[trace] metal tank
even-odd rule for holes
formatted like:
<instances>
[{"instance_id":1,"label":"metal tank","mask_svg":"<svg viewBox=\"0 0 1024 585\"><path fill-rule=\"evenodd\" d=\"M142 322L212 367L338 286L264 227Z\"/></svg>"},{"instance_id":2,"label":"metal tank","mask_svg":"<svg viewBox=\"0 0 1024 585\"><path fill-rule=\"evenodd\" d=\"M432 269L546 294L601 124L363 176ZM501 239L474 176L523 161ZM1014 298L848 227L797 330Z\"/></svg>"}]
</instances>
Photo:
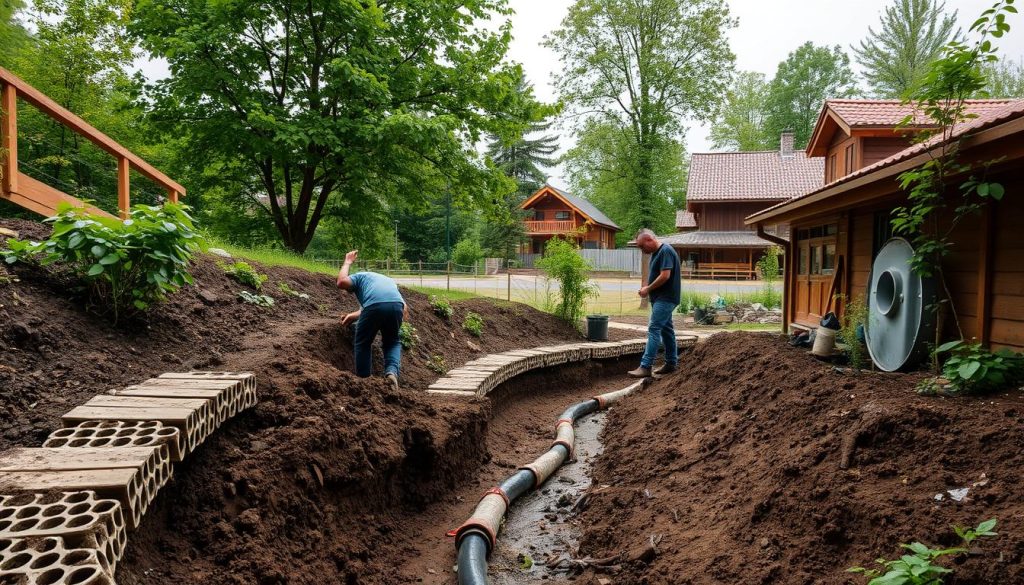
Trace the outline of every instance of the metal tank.
<instances>
[{"instance_id":1,"label":"metal tank","mask_svg":"<svg viewBox=\"0 0 1024 585\"><path fill-rule=\"evenodd\" d=\"M932 278L923 278L910 269L914 249L904 238L891 238L880 250L873 263L869 284L867 325L865 329L867 346L871 357L877 367L884 371L895 371L912 367L928 355L928 343L934 340L935 324L935 286Z\"/></svg>"}]
</instances>

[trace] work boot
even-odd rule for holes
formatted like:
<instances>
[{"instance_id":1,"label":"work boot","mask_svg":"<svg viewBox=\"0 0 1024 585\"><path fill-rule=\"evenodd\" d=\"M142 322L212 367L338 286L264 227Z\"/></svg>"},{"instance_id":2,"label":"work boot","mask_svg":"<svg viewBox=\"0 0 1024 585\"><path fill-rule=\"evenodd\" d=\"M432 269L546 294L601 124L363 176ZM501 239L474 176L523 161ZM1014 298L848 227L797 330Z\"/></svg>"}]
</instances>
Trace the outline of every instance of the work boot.
<instances>
[{"instance_id":1,"label":"work boot","mask_svg":"<svg viewBox=\"0 0 1024 585\"><path fill-rule=\"evenodd\" d=\"M646 378L651 377L652 373L650 368L642 366L634 370L627 372L627 375L634 378Z\"/></svg>"},{"instance_id":2,"label":"work boot","mask_svg":"<svg viewBox=\"0 0 1024 585\"><path fill-rule=\"evenodd\" d=\"M399 383L397 375L393 373L386 373L385 378L396 392L399 388Z\"/></svg>"},{"instance_id":3,"label":"work boot","mask_svg":"<svg viewBox=\"0 0 1024 585\"><path fill-rule=\"evenodd\" d=\"M671 364L665 363L665 364L653 372L656 375L664 375L669 374L677 370L677 364Z\"/></svg>"}]
</instances>

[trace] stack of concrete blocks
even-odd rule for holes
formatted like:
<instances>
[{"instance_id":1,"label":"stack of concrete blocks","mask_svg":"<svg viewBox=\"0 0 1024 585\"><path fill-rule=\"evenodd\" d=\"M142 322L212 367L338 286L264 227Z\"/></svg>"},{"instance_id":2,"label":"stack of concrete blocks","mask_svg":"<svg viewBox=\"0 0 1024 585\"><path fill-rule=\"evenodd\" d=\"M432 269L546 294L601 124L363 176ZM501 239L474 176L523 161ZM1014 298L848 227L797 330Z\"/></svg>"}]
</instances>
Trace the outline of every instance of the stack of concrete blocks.
<instances>
[{"instance_id":1,"label":"stack of concrete blocks","mask_svg":"<svg viewBox=\"0 0 1024 585\"><path fill-rule=\"evenodd\" d=\"M130 387L98 395L61 417L66 428L55 431L39 449L13 449L0 454L0 503L0 583L63 585L112 585L113 575L124 549L127 529L136 529L159 490L171 478L172 462L181 462L230 417L257 403L255 375L244 372L186 372L166 374Z\"/></svg>"}]
</instances>

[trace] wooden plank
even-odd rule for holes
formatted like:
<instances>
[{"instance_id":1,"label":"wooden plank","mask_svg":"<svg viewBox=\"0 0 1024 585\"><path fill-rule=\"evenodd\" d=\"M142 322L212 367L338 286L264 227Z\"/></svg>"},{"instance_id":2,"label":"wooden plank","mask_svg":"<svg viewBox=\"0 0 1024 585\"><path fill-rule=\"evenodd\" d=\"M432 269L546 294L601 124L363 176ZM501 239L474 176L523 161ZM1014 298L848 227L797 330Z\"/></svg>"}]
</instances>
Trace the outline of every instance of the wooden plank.
<instances>
[{"instance_id":1,"label":"wooden plank","mask_svg":"<svg viewBox=\"0 0 1024 585\"><path fill-rule=\"evenodd\" d=\"M995 318L1012 321L1018 321L1022 322L1020 326L1024 328L1024 296L996 295L992 296L990 319Z\"/></svg>"},{"instance_id":2,"label":"wooden plank","mask_svg":"<svg viewBox=\"0 0 1024 585\"><path fill-rule=\"evenodd\" d=\"M0 68L0 81L15 87L19 98L36 107L42 112L92 142L101 149L116 157L125 157L134 169L167 189L173 189L182 196L188 192L180 185L142 159L63 107L4 68Z\"/></svg>"},{"instance_id":3,"label":"wooden plank","mask_svg":"<svg viewBox=\"0 0 1024 585\"><path fill-rule=\"evenodd\" d=\"M22 173L19 173L18 182L18 191L6 194L8 199L14 203L40 214L49 216L54 214L60 202L65 202L75 207L84 207L88 213L109 217L113 217L108 213L60 191Z\"/></svg>"},{"instance_id":4,"label":"wooden plank","mask_svg":"<svg viewBox=\"0 0 1024 585\"><path fill-rule=\"evenodd\" d=\"M992 248L995 226L993 204L984 204L980 226L978 244L979 250L977 258L978 272L978 292L976 296L975 314L979 319L979 332L978 339L984 345L988 344L990 333L990 317L992 309L991 301L992 265Z\"/></svg>"},{"instance_id":5,"label":"wooden plank","mask_svg":"<svg viewBox=\"0 0 1024 585\"><path fill-rule=\"evenodd\" d=\"M97 395L84 404L90 406L124 408L136 408L140 407L159 408L179 408L197 411L208 409L211 405L210 399L156 397L112 395Z\"/></svg>"},{"instance_id":6,"label":"wooden plank","mask_svg":"<svg viewBox=\"0 0 1024 585\"><path fill-rule=\"evenodd\" d=\"M1017 348L1024 348L1024 322L997 318L992 318L991 323L992 328L991 335L991 340L993 344L999 344L1005 346L1011 346Z\"/></svg>"},{"instance_id":7,"label":"wooden plank","mask_svg":"<svg viewBox=\"0 0 1024 585\"><path fill-rule=\"evenodd\" d=\"M215 400L224 395L225 390L220 390L200 388L184 388L164 386L130 386L122 390L118 390L114 392L113 396L122 396L143 397L177 399L192 399Z\"/></svg>"},{"instance_id":8,"label":"wooden plank","mask_svg":"<svg viewBox=\"0 0 1024 585\"><path fill-rule=\"evenodd\" d=\"M0 174L3 178L3 182L0 186L0 192L9 193L18 191L19 185L17 131L17 91L14 85L3 83L0 92L0 110L2 110L2 117L0 117L0 154L2 154L2 165L0 165Z\"/></svg>"},{"instance_id":9,"label":"wooden plank","mask_svg":"<svg viewBox=\"0 0 1024 585\"><path fill-rule=\"evenodd\" d=\"M994 272L993 277L992 293L995 295L1024 295L1024 272Z\"/></svg>"},{"instance_id":10,"label":"wooden plank","mask_svg":"<svg viewBox=\"0 0 1024 585\"><path fill-rule=\"evenodd\" d=\"M36 472L32 471L0 473L0 493L18 493L26 491L67 491L92 490L101 494L115 492L127 492L128 486L134 481L140 470L133 468L116 468L99 470L82 470L55 472Z\"/></svg>"},{"instance_id":11,"label":"wooden plank","mask_svg":"<svg viewBox=\"0 0 1024 585\"><path fill-rule=\"evenodd\" d=\"M123 447L113 448L16 448L0 453L0 472L41 471L66 471L129 468L141 469L154 454L158 447Z\"/></svg>"},{"instance_id":12,"label":"wooden plank","mask_svg":"<svg viewBox=\"0 0 1024 585\"><path fill-rule=\"evenodd\" d=\"M121 219L128 219L130 208L130 168L128 159L122 156L118 158L117 177L117 184L118 206L120 213Z\"/></svg>"}]
</instances>

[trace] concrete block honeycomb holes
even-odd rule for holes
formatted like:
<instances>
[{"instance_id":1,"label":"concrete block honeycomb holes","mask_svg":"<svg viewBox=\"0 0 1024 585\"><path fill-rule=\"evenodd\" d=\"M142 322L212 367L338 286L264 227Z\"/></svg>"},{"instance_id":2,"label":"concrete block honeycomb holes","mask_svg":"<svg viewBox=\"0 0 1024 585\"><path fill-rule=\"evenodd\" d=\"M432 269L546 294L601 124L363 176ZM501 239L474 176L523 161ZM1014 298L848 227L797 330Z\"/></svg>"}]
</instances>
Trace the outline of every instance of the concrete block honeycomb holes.
<instances>
[{"instance_id":1,"label":"concrete block honeycomb holes","mask_svg":"<svg viewBox=\"0 0 1024 585\"><path fill-rule=\"evenodd\" d=\"M114 585L113 571L102 551L96 549L78 548L69 545L60 537L46 537L44 538L0 538L0 583L14 583L20 585Z\"/></svg>"}]
</instances>

